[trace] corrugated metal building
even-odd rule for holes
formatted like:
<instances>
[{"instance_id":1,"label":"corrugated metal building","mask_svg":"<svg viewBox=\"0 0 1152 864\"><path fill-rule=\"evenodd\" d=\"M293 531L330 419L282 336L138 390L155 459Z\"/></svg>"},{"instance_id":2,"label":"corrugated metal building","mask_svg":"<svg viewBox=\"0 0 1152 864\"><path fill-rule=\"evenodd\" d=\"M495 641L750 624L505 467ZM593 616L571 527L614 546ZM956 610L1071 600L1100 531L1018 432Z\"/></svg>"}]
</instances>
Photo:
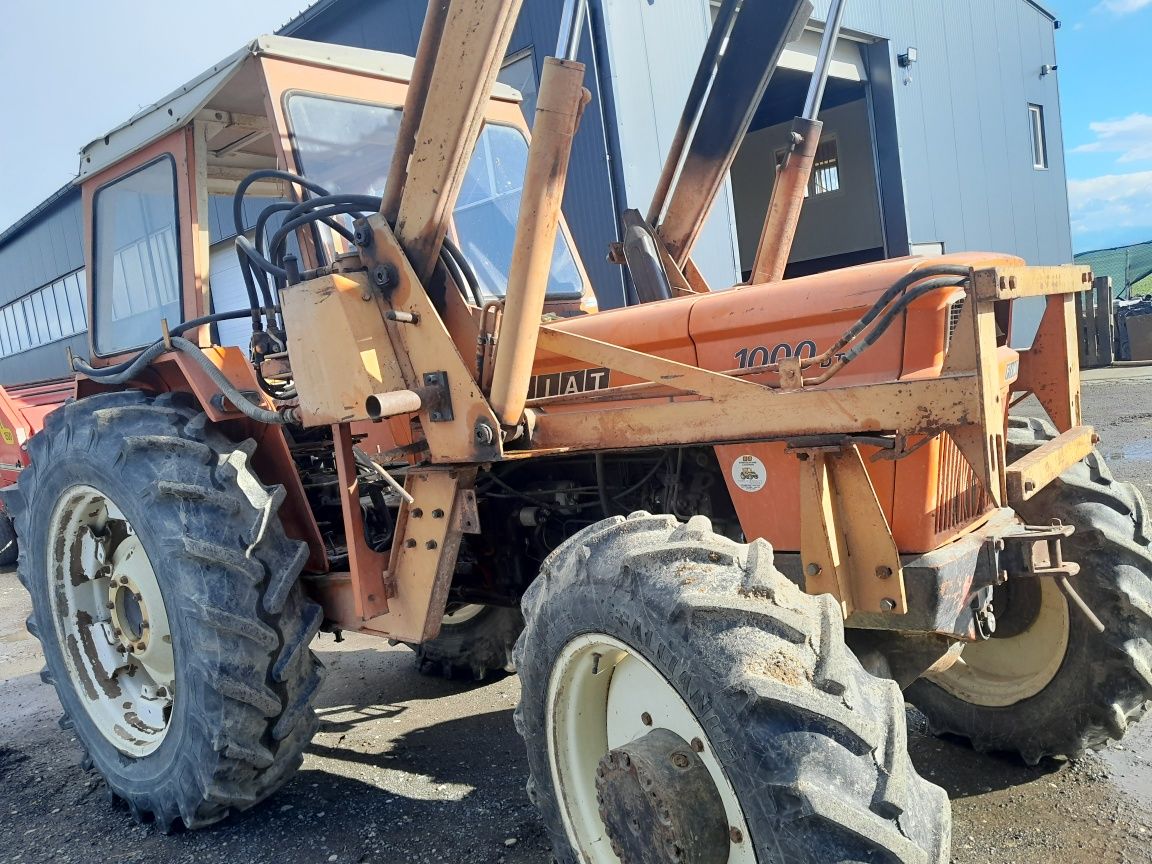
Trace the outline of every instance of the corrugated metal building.
<instances>
[{"instance_id":1,"label":"corrugated metal building","mask_svg":"<svg viewBox=\"0 0 1152 864\"><path fill-rule=\"evenodd\" d=\"M795 275L907 253L985 249L1016 253L1036 264L1064 263L1072 258L1054 41L1057 20L1033 0L849 0L824 105L824 137L789 269ZM576 140L564 211L605 308L626 303L628 288L622 269L605 261L607 245L618 238L617 215L627 207L646 209L719 0L593 0L581 52L593 97ZM42 328L37 298L66 303L68 286L82 281L81 224L78 192L64 188L0 237L0 384L65 373L64 348L87 351L83 333L65 334L80 322L75 310L53 322L47 305ZM787 141L788 124L802 105L829 0L817 0L813 23L800 40L788 47L693 255L714 287L733 285L749 269L777 162ZM320 0L280 30L283 35L413 54L426 6L424 0ZM555 51L563 0L527 0L516 28L500 79L522 90L529 115L543 58ZM227 240L226 220L212 219L213 241ZM36 336L10 332L17 323L36 327Z\"/></svg>"}]
</instances>

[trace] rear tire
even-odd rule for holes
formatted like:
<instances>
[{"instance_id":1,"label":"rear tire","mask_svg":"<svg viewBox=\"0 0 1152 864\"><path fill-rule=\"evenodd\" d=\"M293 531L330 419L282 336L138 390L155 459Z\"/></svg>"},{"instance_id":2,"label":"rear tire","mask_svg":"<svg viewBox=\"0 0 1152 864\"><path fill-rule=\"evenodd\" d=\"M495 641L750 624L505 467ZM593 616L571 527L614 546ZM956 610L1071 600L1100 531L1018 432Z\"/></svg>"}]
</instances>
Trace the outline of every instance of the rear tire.
<instances>
[{"instance_id":1,"label":"rear tire","mask_svg":"<svg viewBox=\"0 0 1152 864\"><path fill-rule=\"evenodd\" d=\"M312 706L323 668L308 647L323 618L319 607L305 599L297 578L307 557L307 545L286 536L276 513L285 496L282 486L264 487L249 465L255 442L232 443L215 429L195 404L180 395L149 396L121 391L69 403L48 416L44 431L30 440L31 463L7 498L21 541L18 575L33 599L29 630L40 639L48 663L43 678L53 685L86 755L84 763L100 772L114 797L124 800L139 821L155 820L165 831L181 821L188 829L208 825L263 800L293 775L318 724ZM140 611L147 606L155 646L167 641L170 678L164 712L155 710L156 686L140 696L137 675L155 671L131 665L132 646L121 646L119 659L98 641L120 630L134 616L103 600L115 594L129 543L148 560L133 565L152 582L136 594L134 629L147 633ZM147 722L119 701L132 692L153 712ZM72 544L52 535L52 525L77 526ZM93 536L112 553L87 557Z\"/></svg>"},{"instance_id":2,"label":"rear tire","mask_svg":"<svg viewBox=\"0 0 1152 864\"><path fill-rule=\"evenodd\" d=\"M1048 756L1080 757L1087 748L1098 748L1123 736L1129 723L1142 717L1152 693L1152 546L1145 502L1136 486L1115 480L1099 453L1095 451L1017 509L1030 524L1047 524L1052 517L1075 526L1076 532L1064 541L1064 557L1082 566L1072 584L1106 626L1106 633L1098 634L1048 579L1030 589L1027 580L1020 587L1039 594L1038 611L1028 608L1028 597L1023 598L1028 621L1013 620L1019 599L1010 598L1005 617L996 609L1000 632L1015 634L966 647L959 663L948 672L916 681L907 692L908 699L924 713L933 732L966 736L978 751L1016 751L1031 765ZM1049 422L1032 418L1010 418L1009 457L1013 461L1058 434ZM1028 676L1008 674L1007 669L1020 670L1022 653L1036 654ZM980 657L976 666L962 662L973 648ZM1047 642L1047 656L1036 651Z\"/></svg>"},{"instance_id":3,"label":"rear tire","mask_svg":"<svg viewBox=\"0 0 1152 864\"><path fill-rule=\"evenodd\" d=\"M492 674L515 672L512 655L515 643L523 628L523 618L519 609L490 606L467 605L457 609L444 617L439 635L433 640L413 646L419 671L424 675L452 679L481 681Z\"/></svg>"},{"instance_id":4,"label":"rear tire","mask_svg":"<svg viewBox=\"0 0 1152 864\"><path fill-rule=\"evenodd\" d=\"M795 864L870 862L942 864L949 856L950 812L946 793L918 776L907 754L904 703L897 684L868 675L844 644L842 616L832 598L806 596L773 567L771 547L762 540L744 546L715 534L704 516L680 525L673 517L640 513L601 521L575 535L548 557L522 603L527 626L515 649L523 695L515 719L527 746L530 770L529 795L543 815L557 860L563 864L616 864L608 843L626 846L659 836L674 861L679 838L699 836L687 815L680 824L668 814L709 812L718 815L722 845L683 860L786 861ZM641 795L620 823L619 786L605 790L605 775L616 777L631 764L618 749L646 746L671 729L704 759L724 810L716 811L715 797L641 779L654 804ZM614 806L597 804L608 792L616 795ZM674 751L682 766L692 758ZM644 821L653 806L657 818Z\"/></svg>"}]
</instances>

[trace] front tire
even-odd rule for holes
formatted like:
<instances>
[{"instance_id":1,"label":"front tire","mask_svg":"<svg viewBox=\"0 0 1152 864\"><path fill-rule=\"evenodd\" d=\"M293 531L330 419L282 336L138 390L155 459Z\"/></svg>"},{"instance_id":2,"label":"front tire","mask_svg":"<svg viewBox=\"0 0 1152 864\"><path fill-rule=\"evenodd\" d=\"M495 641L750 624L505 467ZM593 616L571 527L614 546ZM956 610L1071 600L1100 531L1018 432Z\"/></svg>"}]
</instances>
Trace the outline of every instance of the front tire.
<instances>
[{"instance_id":1,"label":"front tire","mask_svg":"<svg viewBox=\"0 0 1152 864\"><path fill-rule=\"evenodd\" d=\"M616 864L622 861L713 860L802 864L890 862L940 864L949 858L950 810L944 791L918 777L907 753L903 700L896 683L869 676L843 643L843 620L832 598L805 596L773 567L771 548L762 540L743 546L713 533L704 516L680 525L673 517L639 513L603 521L580 532L549 556L523 601L526 628L515 649L523 696L515 720L527 747L530 768L529 795L539 808L552 838L554 855L561 864Z\"/></svg>"},{"instance_id":2,"label":"front tire","mask_svg":"<svg viewBox=\"0 0 1152 864\"><path fill-rule=\"evenodd\" d=\"M1099 634L1048 579L1012 580L994 597L999 631L991 640L967 646L956 665L946 672L916 681L906 694L925 715L933 732L966 736L977 750L1018 752L1030 765L1050 756L1077 758L1088 748L1098 748L1124 735L1129 723L1142 717L1152 693L1152 550L1145 502L1135 486L1115 480L1100 454L1095 451L1017 509L1030 524L1046 524L1055 517L1077 529L1064 543L1064 557L1082 566L1071 582L1107 628ZM1014 461L1058 434L1048 421L1012 417L1009 432L1009 457Z\"/></svg>"},{"instance_id":3,"label":"front tire","mask_svg":"<svg viewBox=\"0 0 1152 864\"><path fill-rule=\"evenodd\" d=\"M150 398L136 391L100 395L69 403L49 415L44 430L30 440L31 464L7 499L21 541L18 574L34 601L28 629L41 640L47 663L43 678L53 684L91 766L103 776L112 794L126 802L138 820L154 820L166 831L179 821L189 828L201 827L263 800L293 775L317 725L312 703L320 682L321 666L308 647L322 620L319 607L305 599L297 579L307 556L306 545L286 537L276 513L285 495L282 487L264 487L249 467L255 443L234 444L212 426L194 403L177 394Z\"/></svg>"}]
</instances>

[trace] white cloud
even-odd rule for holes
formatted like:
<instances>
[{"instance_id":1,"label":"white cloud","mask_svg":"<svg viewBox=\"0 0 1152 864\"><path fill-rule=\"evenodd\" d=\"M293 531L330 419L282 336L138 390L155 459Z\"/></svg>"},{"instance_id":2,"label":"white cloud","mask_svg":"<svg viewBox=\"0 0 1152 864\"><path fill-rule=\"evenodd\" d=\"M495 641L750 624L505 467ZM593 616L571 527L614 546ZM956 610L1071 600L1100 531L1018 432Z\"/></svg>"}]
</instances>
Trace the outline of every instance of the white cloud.
<instances>
[{"instance_id":1,"label":"white cloud","mask_svg":"<svg viewBox=\"0 0 1152 864\"><path fill-rule=\"evenodd\" d=\"M1118 162L1127 163L1152 159L1152 116L1141 113L1134 113L1123 118L1089 123L1089 128L1097 136L1095 141L1073 148L1072 153L1119 153ZM1151 4L1152 0L1145 0Z\"/></svg>"},{"instance_id":2,"label":"white cloud","mask_svg":"<svg viewBox=\"0 0 1152 864\"><path fill-rule=\"evenodd\" d=\"M1152 4L1152 0L1104 0L1101 6L1118 15L1130 14L1138 11Z\"/></svg>"},{"instance_id":3,"label":"white cloud","mask_svg":"<svg viewBox=\"0 0 1152 864\"><path fill-rule=\"evenodd\" d=\"M1070 180L1068 184L1073 233L1079 235L1107 232L1125 228L1147 228L1152 234L1152 170L1127 174L1106 175L1082 180Z\"/></svg>"}]
</instances>

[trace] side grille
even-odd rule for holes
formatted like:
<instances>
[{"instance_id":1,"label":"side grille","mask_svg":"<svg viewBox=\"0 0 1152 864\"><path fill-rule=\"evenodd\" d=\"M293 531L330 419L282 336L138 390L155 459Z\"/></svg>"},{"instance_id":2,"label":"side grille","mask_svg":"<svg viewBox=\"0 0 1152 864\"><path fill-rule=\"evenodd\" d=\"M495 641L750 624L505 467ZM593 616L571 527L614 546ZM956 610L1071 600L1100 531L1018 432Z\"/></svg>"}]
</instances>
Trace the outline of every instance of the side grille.
<instances>
[{"instance_id":1,"label":"side grille","mask_svg":"<svg viewBox=\"0 0 1152 864\"><path fill-rule=\"evenodd\" d=\"M961 298L950 305L947 310L948 320L944 348L946 353L950 347L953 336L959 324L964 304L964 298Z\"/></svg>"},{"instance_id":2,"label":"side grille","mask_svg":"<svg viewBox=\"0 0 1152 864\"><path fill-rule=\"evenodd\" d=\"M940 534L964 525L979 516L985 509L984 494L976 475L951 438L945 432L940 439L939 474L935 516L935 532Z\"/></svg>"}]
</instances>

